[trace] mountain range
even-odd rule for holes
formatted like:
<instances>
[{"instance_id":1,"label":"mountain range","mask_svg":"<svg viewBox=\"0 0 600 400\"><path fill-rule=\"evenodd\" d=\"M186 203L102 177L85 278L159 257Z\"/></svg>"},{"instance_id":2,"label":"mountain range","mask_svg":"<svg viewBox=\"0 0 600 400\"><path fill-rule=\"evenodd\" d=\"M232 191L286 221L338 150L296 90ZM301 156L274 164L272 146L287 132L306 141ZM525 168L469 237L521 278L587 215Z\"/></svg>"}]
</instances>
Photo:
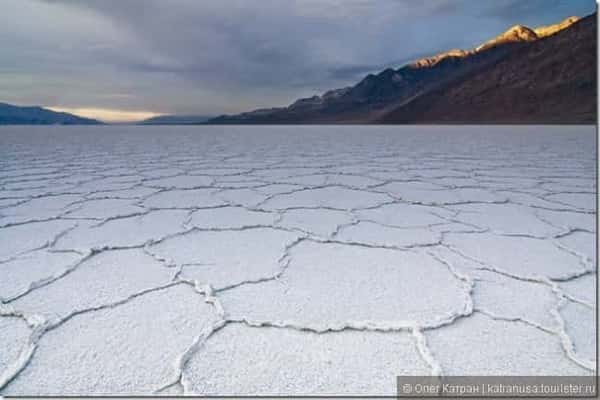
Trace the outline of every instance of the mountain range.
<instances>
[{"instance_id":1,"label":"mountain range","mask_svg":"<svg viewBox=\"0 0 600 400\"><path fill-rule=\"evenodd\" d=\"M262 109L235 115L225 115L209 120L210 124L284 124L413 123L530 123L534 124L553 123L596 123L597 106L596 13L584 18L570 17L557 24L532 29L521 25L515 25L497 37L471 50L452 50L413 62L398 69L387 69L377 74L370 74L353 86L329 91L322 95L301 99L286 107Z\"/></svg>"},{"instance_id":2,"label":"mountain range","mask_svg":"<svg viewBox=\"0 0 600 400\"><path fill-rule=\"evenodd\" d=\"M92 125L103 124L100 121L92 119L86 118L63 112L57 112L44 108L36 106L18 106L5 103L0 103L0 125L47 125L51 124L68 125Z\"/></svg>"},{"instance_id":3,"label":"mountain range","mask_svg":"<svg viewBox=\"0 0 600 400\"><path fill-rule=\"evenodd\" d=\"M214 117L210 116L185 115L162 115L154 117L142 121L138 124L143 125L189 125L202 124Z\"/></svg>"}]
</instances>

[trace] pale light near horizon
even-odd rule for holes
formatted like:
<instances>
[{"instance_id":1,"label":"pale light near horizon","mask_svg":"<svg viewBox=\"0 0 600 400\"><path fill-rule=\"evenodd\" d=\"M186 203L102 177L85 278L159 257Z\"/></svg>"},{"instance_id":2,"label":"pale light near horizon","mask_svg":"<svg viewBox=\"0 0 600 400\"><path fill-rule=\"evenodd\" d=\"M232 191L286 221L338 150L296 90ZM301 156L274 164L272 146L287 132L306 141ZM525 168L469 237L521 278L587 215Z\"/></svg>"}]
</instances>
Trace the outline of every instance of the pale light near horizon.
<instances>
[{"instance_id":1,"label":"pale light near horizon","mask_svg":"<svg viewBox=\"0 0 600 400\"><path fill-rule=\"evenodd\" d=\"M136 122L161 115L162 114L148 111L128 111L112 109L96 108L84 108L56 107L52 106L50 107L44 107L50 110L57 112L64 112L73 114L82 117L95 119L109 123L119 123Z\"/></svg>"}]
</instances>

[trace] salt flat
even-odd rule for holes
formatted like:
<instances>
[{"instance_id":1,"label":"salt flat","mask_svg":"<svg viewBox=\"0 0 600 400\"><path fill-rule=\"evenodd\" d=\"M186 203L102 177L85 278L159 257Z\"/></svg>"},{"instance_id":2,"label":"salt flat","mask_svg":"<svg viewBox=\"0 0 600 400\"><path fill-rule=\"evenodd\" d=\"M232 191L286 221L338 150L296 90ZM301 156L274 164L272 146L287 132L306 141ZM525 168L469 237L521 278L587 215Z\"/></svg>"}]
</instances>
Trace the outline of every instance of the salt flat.
<instances>
[{"instance_id":1,"label":"salt flat","mask_svg":"<svg viewBox=\"0 0 600 400\"><path fill-rule=\"evenodd\" d=\"M396 375L589 375L596 369L596 216L595 129L591 127L460 127L2 127L0 132L0 395L148 395L152 394L245 395L395 395Z\"/></svg>"}]
</instances>

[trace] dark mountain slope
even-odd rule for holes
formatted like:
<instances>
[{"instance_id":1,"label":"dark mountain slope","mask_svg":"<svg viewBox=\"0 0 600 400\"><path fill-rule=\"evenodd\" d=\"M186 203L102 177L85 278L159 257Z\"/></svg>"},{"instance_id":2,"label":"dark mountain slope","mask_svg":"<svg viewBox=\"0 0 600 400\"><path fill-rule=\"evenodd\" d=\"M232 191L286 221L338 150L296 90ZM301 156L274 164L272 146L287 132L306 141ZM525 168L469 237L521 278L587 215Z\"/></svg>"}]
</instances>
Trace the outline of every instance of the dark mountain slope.
<instances>
[{"instance_id":1,"label":"dark mountain slope","mask_svg":"<svg viewBox=\"0 0 600 400\"><path fill-rule=\"evenodd\" d=\"M518 43L507 43L479 53L466 53L462 55L438 55L436 61L422 60L395 70L387 69L376 75L370 74L354 86L330 91L323 95L299 100L287 107L259 110L232 116L223 116L210 120L211 123L352 123L369 121L378 117L393 107L401 104L424 92L438 87L460 77L465 76L502 58Z\"/></svg>"},{"instance_id":2,"label":"dark mountain slope","mask_svg":"<svg viewBox=\"0 0 600 400\"><path fill-rule=\"evenodd\" d=\"M499 61L488 67L417 98L383 116L378 122L391 123L595 123L597 110L597 84L596 15L591 15L577 22L568 28L555 33L550 31L550 35L511 52Z\"/></svg>"},{"instance_id":3,"label":"dark mountain slope","mask_svg":"<svg viewBox=\"0 0 600 400\"><path fill-rule=\"evenodd\" d=\"M287 124L352 123L427 123L444 122L448 123L505 122L583 122L592 120L590 101L595 101L595 94L591 96L590 88L595 87L595 50L596 38L591 33L595 28L595 15L581 20L573 16L558 24L531 29L518 24L497 37L472 50L453 50L416 61L399 69L387 69L376 75L371 74L354 86L330 91L323 95L299 100L287 107L267 109L211 119L208 123L223 124ZM448 96L450 88L455 88L452 100L443 101L439 96ZM435 105L435 109L429 113L428 109ZM544 109L553 110L544 114ZM476 101L479 107L472 107ZM561 119L568 114L566 121Z\"/></svg>"}]
</instances>

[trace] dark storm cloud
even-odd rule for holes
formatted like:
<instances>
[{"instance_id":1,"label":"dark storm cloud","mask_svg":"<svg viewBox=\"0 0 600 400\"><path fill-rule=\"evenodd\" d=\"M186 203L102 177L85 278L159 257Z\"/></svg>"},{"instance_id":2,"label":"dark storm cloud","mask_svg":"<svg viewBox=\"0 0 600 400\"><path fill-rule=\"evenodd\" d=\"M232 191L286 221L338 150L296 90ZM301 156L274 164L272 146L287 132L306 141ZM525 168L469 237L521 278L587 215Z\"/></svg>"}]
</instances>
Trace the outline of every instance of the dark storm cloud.
<instances>
[{"instance_id":1,"label":"dark storm cloud","mask_svg":"<svg viewBox=\"0 0 600 400\"><path fill-rule=\"evenodd\" d=\"M390 67L397 67L413 59L454 47L471 47L516 23L537 24L553 22L572 14L590 13L594 6L593 0L488 0L269 0L3 0L3 12L0 17L0 99L25 103L149 110L163 112L208 114L240 111L250 108L285 104L299 97L354 83L366 74Z\"/></svg>"}]
</instances>

